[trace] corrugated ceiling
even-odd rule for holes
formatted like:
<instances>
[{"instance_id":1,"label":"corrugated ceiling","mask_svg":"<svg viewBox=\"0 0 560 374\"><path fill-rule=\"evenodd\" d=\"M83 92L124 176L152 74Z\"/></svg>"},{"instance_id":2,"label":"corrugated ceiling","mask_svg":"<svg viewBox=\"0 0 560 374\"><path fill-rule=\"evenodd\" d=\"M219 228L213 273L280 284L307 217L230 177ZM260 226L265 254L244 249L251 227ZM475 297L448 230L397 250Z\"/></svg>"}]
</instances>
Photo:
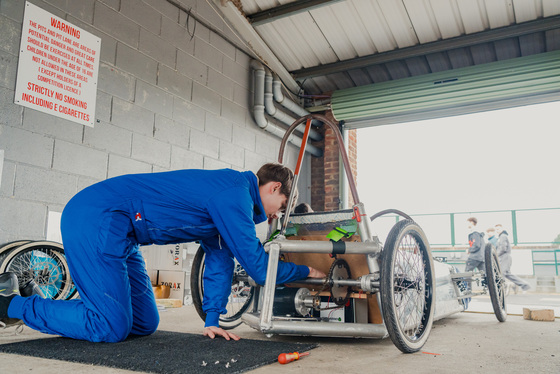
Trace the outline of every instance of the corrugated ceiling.
<instances>
[{"instance_id":1,"label":"corrugated ceiling","mask_svg":"<svg viewBox=\"0 0 560 374\"><path fill-rule=\"evenodd\" d=\"M286 69L308 94L322 94L346 88L381 82L556 50L560 50L560 0L241 0L242 11L258 34Z\"/></svg>"}]
</instances>

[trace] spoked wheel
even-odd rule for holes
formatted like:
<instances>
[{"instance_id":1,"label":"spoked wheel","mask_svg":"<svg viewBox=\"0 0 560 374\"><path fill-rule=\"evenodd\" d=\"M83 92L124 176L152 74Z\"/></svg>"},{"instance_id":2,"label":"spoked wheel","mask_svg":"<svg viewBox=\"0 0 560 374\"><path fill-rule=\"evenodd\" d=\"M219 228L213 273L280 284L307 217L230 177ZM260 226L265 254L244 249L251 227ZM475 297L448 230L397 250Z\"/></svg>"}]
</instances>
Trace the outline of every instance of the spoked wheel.
<instances>
[{"instance_id":1,"label":"spoked wheel","mask_svg":"<svg viewBox=\"0 0 560 374\"><path fill-rule=\"evenodd\" d=\"M421 228L411 220L403 220L394 225L389 234L382 253L380 293L383 318L390 337L394 344L404 353L412 353L420 350L427 340L432 327L435 305L435 282L432 258L427 239Z\"/></svg>"},{"instance_id":2,"label":"spoked wheel","mask_svg":"<svg viewBox=\"0 0 560 374\"><path fill-rule=\"evenodd\" d=\"M231 293L228 298L227 313L220 316L219 321L220 327L224 329L231 329L236 327L241 324L241 317L248 309L254 297L254 287L249 284L247 275L244 269L236 261L235 266L231 289ZM207 317L202 308L202 303L204 294L203 277L205 265L204 263L205 255L204 251L201 246L194 257L191 274L191 288L193 303L197 312L204 322Z\"/></svg>"},{"instance_id":3,"label":"spoked wheel","mask_svg":"<svg viewBox=\"0 0 560 374\"><path fill-rule=\"evenodd\" d=\"M485 249L485 263L486 281L495 315L499 322L505 322L507 317L507 313L505 300L506 282L502 274L499 266L498 257L491 243L487 243Z\"/></svg>"},{"instance_id":4,"label":"spoked wheel","mask_svg":"<svg viewBox=\"0 0 560 374\"><path fill-rule=\"evenodd\" d=\"M76 292L63 251L62 245L58 243L45 241L40 242L31 242L13 248L6 256L0 266L0 273L7 272L14 272L18 278L19 284L26 284L29 280L34 280L40 288L46 298L61 300L70 299Z\"/></svg>"},{"instance_id":5,"label":"spoked wheel","mask_svg":"<svg viewBox=\"0 0 560 374\"><path fill-rule=\"evenodd\" d=\"M30 240L23 240L21 241L15 241L7 243L1 246L0 247L0 266L7 255L11 250L22 245L30 242Z\"/></svg>"}]
</instances>

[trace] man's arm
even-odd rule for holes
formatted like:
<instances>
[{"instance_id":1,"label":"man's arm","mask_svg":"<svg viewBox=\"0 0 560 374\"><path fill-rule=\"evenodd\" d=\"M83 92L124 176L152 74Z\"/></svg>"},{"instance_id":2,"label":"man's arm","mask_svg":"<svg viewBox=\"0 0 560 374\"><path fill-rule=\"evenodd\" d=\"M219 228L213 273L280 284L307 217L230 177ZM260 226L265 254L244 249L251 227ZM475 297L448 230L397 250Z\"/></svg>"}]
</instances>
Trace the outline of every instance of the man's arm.
<instances>
[{"instance_id":1,"label":"man's arm","mask_svg":"<svg viewBox=\"0 0 560 374\"><path fill-rule=\"evenodd\" d=\"M268 256L256 235L255 225L253 221L253 203L241 188L214 197L209 201L208 210L211 217L226 244L239 262L251 277L259 284L264 284L268 262ZM309 275L309 267L280 261L278 266L277 283L286 283L305 278Z\"/></svg>"},{"instance_id":2,"label":"man's arm","mask_svg":"<svg viewBox=\"0 0 560 374\"><path fill-rule=\"evenodd\" d=\"M231 290L231 284L234 267L234 261L228 249L219 247L219 238L217 237L208 238L202 241L202 246L205 252L205 268L203 277L204 293L202 308L206 315L205 326L219 326L219 315L226 313L226 307Z\"/></svg>"},{"instance_id":3,"label":"man's arm","mask_svg":"<svg viewBox=\"0 0 560 374\"><path fill-rule=\"evenodd\" d=\"M205 250L205 269L203 278L204 292L202 309L206 313L205 326L203 335L213 339L217 336L221 336L227 340L240 340L239 336L223 329L219 327L219 318L220 314L226 313L226 307L231 290L231 282L234 266L234 262L228 249L219 249L219 238L215 237L206 239L202 245Z\"/></svg>"}]
</instances>

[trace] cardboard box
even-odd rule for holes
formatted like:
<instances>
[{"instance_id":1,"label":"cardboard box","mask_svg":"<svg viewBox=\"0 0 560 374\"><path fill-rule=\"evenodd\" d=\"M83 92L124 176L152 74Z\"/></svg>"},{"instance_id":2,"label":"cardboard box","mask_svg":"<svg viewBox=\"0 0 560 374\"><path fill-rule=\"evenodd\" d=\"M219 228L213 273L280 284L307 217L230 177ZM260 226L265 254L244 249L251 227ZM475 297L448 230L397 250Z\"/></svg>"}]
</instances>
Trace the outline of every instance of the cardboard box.
<instances>
[{"instance_id":1,"label":"cardboard box","mask_svg":"<svg viewBox=\"0 0 560 374\"><path fill-rule=\"evenodd\" d=\"M179 299L183 301L185 293L185 272L181 270L177 271L159 270L156 275L156 280L151 279L154 285L157 280L157 285L165 285L169 286L170 290L169 299Z\"/></svg>"},{"instance_id":2,"label":"cardboard box","mask_svg":"<svg viewBox=\"0 0 560 374\"><path fill-rule=\"evenodd\" d=\"M194 242L171 245L158 245L142 246L140 249L146 263L146 268L153 286L161 285L163 281L170 284L171 292L169 299L180 299L184 305L192 305L192 298L190 288L190 276L193 259L200 245ZM177 274L182 273L183 275Z\"/></svg>"},{"instance_id":3,"label":"cardboard box","mask_svg":"<svg viewBox=\"0 0 560 374\"><path fill-rule=\"evenodd\" d=\"M186 251L186 244L182 243L181 244L157 245L143 246L141 250L149 270L168 270L172 271L179 270L183 270L183 252Z\"/></svg>"}]
</instances>

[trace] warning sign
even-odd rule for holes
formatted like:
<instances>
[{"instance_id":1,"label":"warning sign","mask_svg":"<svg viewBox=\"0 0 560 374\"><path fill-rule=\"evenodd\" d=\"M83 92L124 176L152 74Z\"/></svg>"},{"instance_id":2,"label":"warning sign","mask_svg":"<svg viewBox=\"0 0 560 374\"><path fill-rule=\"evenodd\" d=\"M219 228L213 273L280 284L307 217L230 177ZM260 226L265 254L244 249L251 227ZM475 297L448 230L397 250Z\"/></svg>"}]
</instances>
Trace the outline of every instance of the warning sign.
<instances>
[{"instance_id":1,"label":"warning sign","mask_svg":"<svg viewBox=\"0 0 560 374\"><path fill-rule=\"evenodd\" d=\"M15 97L14 103L69 120L93 127L94 121L100 49L101 39L61 19L26 1L21 41Z\"/></svg>"}]
</instances>

